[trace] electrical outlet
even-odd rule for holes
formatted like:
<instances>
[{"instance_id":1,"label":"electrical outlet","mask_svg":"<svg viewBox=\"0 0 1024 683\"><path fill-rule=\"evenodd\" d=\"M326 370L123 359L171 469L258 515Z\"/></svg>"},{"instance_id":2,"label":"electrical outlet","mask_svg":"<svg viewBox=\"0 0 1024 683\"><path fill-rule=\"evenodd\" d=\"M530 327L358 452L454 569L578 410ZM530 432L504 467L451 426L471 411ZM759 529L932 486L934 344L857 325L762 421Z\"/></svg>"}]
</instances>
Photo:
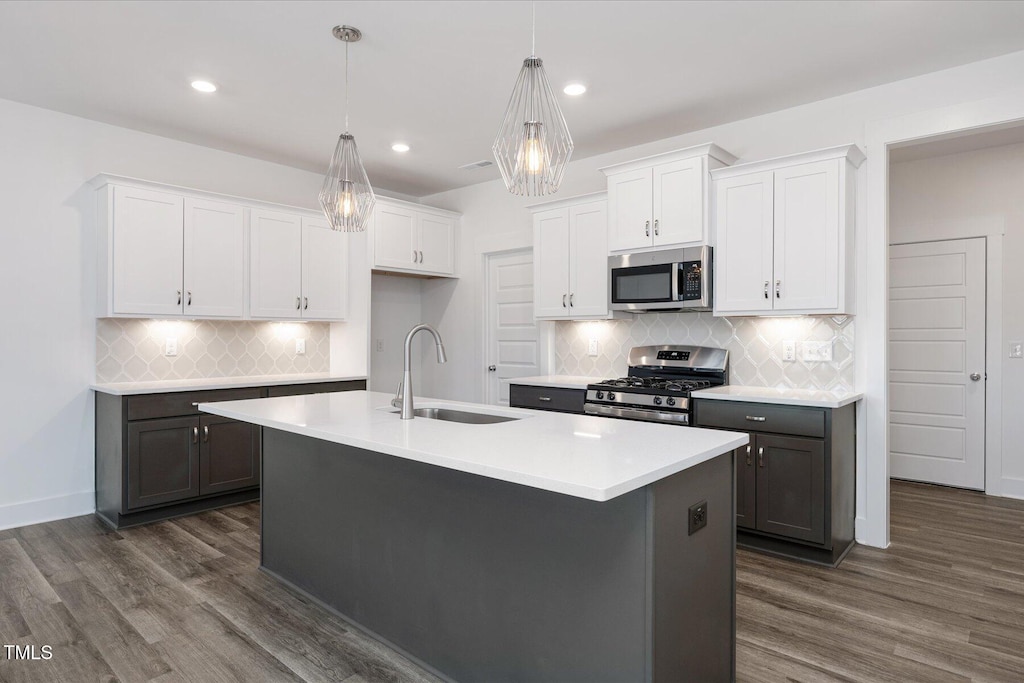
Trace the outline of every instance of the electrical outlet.
<instances>
[{"instance_id":1,"label":"electrical outlet","mask_svg":"<svg viewBox=\"0 0 1024 683\"><path fill-rule=\"evenodd\" d=\"M599 343L597 339L590 339L588 346L588 356L597 356L599 352Z\"/></svg>"},{"instance_id":2,"label":"electrical outlet","mask_svg":"<svg viewBox=\"0 0 1024 683\"><path fill-rule=\"evenodd\" d=\"M1010 342L1009 347L1009 357L1019 359L1024 357L1024 343L1018 341L1016 342Z\"/></svg>"},{"instance_id":3,"label":"electrical outlet","mask_svg":"<svg viewBox=\"0 0 1024 683\"><path fill-rule=\"evenodd\" d=\"M791 340L785 340L783 343L783 360L787 362L791 362L796 360L795 341Z\"/></svg>"},{"instance_id":4,"label":"electrical outlet","mask_svg":"<svg viewBox=\"0 0 1024 683\"><path fill-rule=\"evenodd\" d=\"M165 341L165 350L164 352L165 356L178 356L178 349L177 338L169 337Z\"/></svg>"},{"instance_id":5,"label":"electrical outlet","mask_svg":"<svg viewBox=\"0 0 1024 683\"><path fill-rule=\"evenodd\" d=\"M383 352L384 350L384 344L383 339L377 339L375 342L375 346L376 352Z\"/></svg>"},{"instance_id":6,"label":"electrical outlet","mask_svg":"<svg viewBox=\"0 0 1024 683\"><path fill-rule=\"evenodd\" d=\"M298 355L304 355L306 351L306 339L295 339L295 353Z\"/></svg>"},{"instance_id":7,"label":"electrical outlet","mask_svg":"<svg viewBox=\"0 0 1024 683\"><path fill-rule=\"evenodd\" d=\"M832 345L832 341L805 341L800 343L801 349L801 357L803 361L814 362L829 362L833 360Z\"/></svg>"},{"instance_id":8,"label":"electrical outlet","mask_svg":"<svg viewBox=\"0 0 1024 683\"><path fill-rule=\"evenodd\" d=\"M708 512L707 501L702 501L689 507L688 512L688 535L691 535L707 525L707 513Z\"/></svg>"}]
</instances>

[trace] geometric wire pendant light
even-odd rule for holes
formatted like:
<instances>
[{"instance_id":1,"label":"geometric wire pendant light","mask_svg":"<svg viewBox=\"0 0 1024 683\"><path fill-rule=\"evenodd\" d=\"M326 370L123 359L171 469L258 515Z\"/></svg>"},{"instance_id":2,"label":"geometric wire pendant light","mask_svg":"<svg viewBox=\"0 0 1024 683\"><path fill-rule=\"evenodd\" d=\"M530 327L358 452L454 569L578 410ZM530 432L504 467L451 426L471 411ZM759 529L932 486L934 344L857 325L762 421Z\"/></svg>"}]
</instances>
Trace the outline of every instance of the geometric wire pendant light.
<instances>
[{"instance_id":1,"label":"geometric wire pendant light","mask_svg":"<svg viewBox=\"0 0 1024 683\"><path fill-rule=\"evenodd\" d=\"M525 59L492 149L496 161L507 189L515 195L540 196L554 193L558 190L574 147L567 125L546 77L542 61L535 56L535 39L536 27L534 2L533 15L533 49L529 58Z\"/></svg>"},{"instance_id":2,"label":"geometric wire pendant light","mask_svg":"<svg viewBox=\"0 0 1024 683\"><path fill-rule=\"evenodd\" d=\"M357 28L342 25L334 27L333 36L346 43L345 60L345 132L341 134L331 160L329 168L319 195L319 200L332 229L336 231L355 232L363 231L375 204L375 196L358 153L354 137L349 133L348 80L349 63L348 50L349 43L361 40L361 33Z\"/></svg>"}]
</instances>

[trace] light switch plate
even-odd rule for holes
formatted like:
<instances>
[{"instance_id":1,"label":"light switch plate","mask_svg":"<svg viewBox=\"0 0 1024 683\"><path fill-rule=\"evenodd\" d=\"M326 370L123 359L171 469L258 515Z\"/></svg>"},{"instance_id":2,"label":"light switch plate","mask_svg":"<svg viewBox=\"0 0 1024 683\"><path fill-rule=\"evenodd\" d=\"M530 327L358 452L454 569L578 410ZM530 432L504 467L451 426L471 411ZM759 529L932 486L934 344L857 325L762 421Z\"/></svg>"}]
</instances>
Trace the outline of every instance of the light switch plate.
<instances>
[{"instance_id":1,"label":"light switch plate","mask_svg":"<svg viewBox=\"0 0 1024 683\"><path fill-rule=\"evenodd\" d=\"M178 356L178 351L177 338L169 337L165 341L165 356Z\"/></svg>"},{"instance_id":2,"label":"light switch plate","mask_svg":"<svg viewBox=\"0 0 1024 683\"><path fill-rule=\"evenodd\" d=\"M1009 357L1019 359L1024 357L1024 343L1017 341L1009 343Z\"/></svg>"},{"instance_id":3,"label":"light switch plate","mask_svg":"<svg viewBox=\"0 0 1024 683\"><path fill-rule=\"evenodd\" d=\"M599 343L597 339L590 339L588 346L588 356L597 356L599 352Z\"/></svg>"},{"instance_id":4,"label":"light switch plate","mask_svg":"<svg viewBox=\"0 0 1024 683\"><path fill-rule=\"evenodd\" d=\"M306 350L306 339L295 339L295 353L298 355L304 355Z\"/></svg>"},{"instance_id":5,"label":"light switch plate","mask_svg":"<svg viewBox=\"0 0 1024 683\"><path fill-rule=\"evenodd\" d=\"M833 358L832 341L805 341L801 343L801 359L808 362L830 362Z\"/></svg>"},{"instance_id":6,"label":"light switch plate","mask_svg":"<svg viewBox=\"0 0 1024 683\"><path fill-rule=\"evenodd\" d=\"M783 361L791 362L796 360L795 341L791 340L785 340L783 343Z\"/></svg>"}]
</instances>

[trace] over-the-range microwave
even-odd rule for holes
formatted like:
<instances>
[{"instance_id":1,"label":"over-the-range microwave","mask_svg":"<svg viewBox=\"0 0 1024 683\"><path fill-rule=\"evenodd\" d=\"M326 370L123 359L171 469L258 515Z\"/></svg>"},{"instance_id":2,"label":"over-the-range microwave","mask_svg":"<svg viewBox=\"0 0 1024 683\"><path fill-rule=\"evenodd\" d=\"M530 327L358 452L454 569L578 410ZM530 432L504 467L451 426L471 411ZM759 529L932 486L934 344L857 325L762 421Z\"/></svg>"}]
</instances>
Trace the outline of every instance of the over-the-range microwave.
<instances>
[{"instance_id":1,"label":"over-the-range microwave","mask_svg":"<svg viewBox=\"0 0 1024 683\"><path fill-rule=\"evenodd\" d=\"M673 310L712 311L712 248L708 246L698 247L633 253L609 256L609 298L611 310L640 311Z\"/></svg>"}]
</instances>

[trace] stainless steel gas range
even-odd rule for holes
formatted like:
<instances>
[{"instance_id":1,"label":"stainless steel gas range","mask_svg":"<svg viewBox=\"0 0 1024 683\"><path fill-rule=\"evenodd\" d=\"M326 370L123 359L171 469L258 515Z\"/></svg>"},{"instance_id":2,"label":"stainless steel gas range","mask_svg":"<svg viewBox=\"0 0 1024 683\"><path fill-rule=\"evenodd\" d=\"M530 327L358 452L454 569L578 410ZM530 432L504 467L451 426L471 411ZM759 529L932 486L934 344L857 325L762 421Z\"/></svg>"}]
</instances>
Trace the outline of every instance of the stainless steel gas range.
<instances>
[{"instance_id":1,"label":"stainless steel gas range","mask_svg":"<svg viewBox=\"0 0 1024 683\"><path fill-rule=\"evenodd\" d=\"M584 410L587 414L683 425L691 424L690 392L728 383L728 351L724 349L698 346L664 345L633 347L628 358L629 366L627 377L607 380L587 386Z\"/></svg>"}]
</instances>

